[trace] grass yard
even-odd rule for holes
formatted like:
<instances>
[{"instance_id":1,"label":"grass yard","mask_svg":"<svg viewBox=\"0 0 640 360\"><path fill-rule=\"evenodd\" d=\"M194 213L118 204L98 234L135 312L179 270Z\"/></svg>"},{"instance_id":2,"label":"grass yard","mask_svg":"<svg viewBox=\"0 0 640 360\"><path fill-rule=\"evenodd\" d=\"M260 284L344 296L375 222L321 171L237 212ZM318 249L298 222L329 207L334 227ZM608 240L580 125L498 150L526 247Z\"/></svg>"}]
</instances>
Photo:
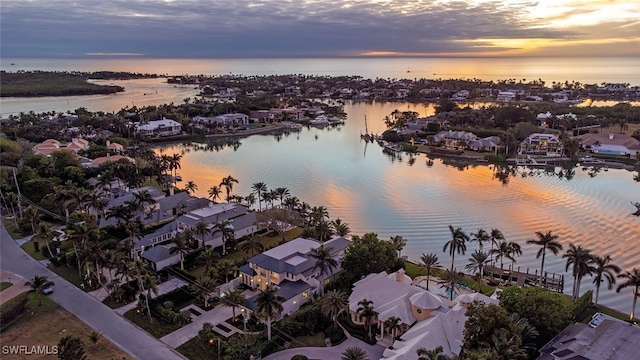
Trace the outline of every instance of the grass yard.
<instances>
[{"instance_id":1,"label":"grass yard","mask_svg":"<svg viewBox=\"0 0 640 360\"><path fill-rule=\"evenodd\" d=\"M303 347L326 347L325 336L324 332L320 332L310 336L300 336L295 338L291 343L290 348Z\"/></svg>"},{"instance_id":2,"label":"grass yard","mask_svg":"<svg viewBox=\"0 0 640 360\"><path fill-rule=\"evenodd\" d=\"M0 291L2 291L12 286L14 284L10 282L0 282Z\"/></svg>"},{"instance_id":3,"label":"grass yard","mask_svg":"<svg viewBox=\"0 0 640 360\"><path fill-rule=\"evenodd\" d=\"M595 306L590 304L581 314L577 316L576 321L581 322L587 324L592 318L595 313L600 312L618 319L623 320L629 320L629 315L620 312L601 305Z\"/></svg>"},{"instance_id":4,"label":"grass yard","mask_svg":"<svg viewBox=\"0 0 640 360\"><path fill-rule=\"evenodd\" d=\"M58 275L62 277L73 284L77 287L81 289L82 280L76 268L70 267L63 265L58 266L48 265L48 269L52 271Z\"/></svg>"},{"instance_id":5,"label":"grass yard","mask_svg":"<svg viewBox=\"0 0 640 360\"><path fill-rule=\"evenodd\" d=\"M20 232L16 230L13 219L8 216L3 216L2 219L3 225L10 235L14 240L20 239L24 237Z\"/></svg>"},{"instance_id":6,"label":"grass yard","mask_svg":"<svg viewBox=\"0 0 640 360\"><path fill-rule=\"evenodd\" d=\"M126 353L118 348L103 337L99 338L96 344L92 343L89 337L93 330L70 313L60 307L50 298L43 296L43 306L37 306L37 294L28 292L29 300L29 307L33 310L3 331L0 340L1 346L11 345L42 346L55 346L63 336L70 335L79 337L85 344L85 351L89 359L129 359ZM2 360L23 359L25 355L10 355L2 354ZM52 355L39 355L31 354L28 359L51 359Z\"/></svg>"},{"instance_id":7,"label":"grass yard","mask_svg":"<svg viewBox=\"0 0 640 360\"><path fill-rule=\"evenodd\" d=\"M146 311L142 313L138 313L136 309L132 309L125 313L124 317L131 321L146 331L150 334L158 339L174 331L178 330L181 326L174 324L167 324L163 322L156 318L151 322L148 315Z\"/></svg>"},{"instance_id":8,"label":"grass yard","mask_svg":"<svg viewBox=\"0 0 640 360\"><path fill-rule=\"evenodd\" d=\"M220 358L217 355L217 344L210 345L202 341L196 336L190 340L175 349L180 353L186 357L191 360L216 360Z\"/></svg>"},{"instance_id":9,"label":"grass yard","mask_svg":"<svg viewBox=\"0 0 640 360\"><path fill-rule=\"evenodd\" d=\"M45 245L43 241L38 241L40 248L38 252L35 252L34 244L34 240L30 240L26 242L20 247L26 252L26 253L34 259L37 260L44 260L47 258L43 255L42 250L44 246L46 249L46 243Z\"/></svg>"},{"instance_id":10,"label":"grass yard","mask_svg":"<svg viewBox=\"0 0 640 360\"><path fill-rule=\"evenodd\" d=\"M405 273L414 280L416 276L426 276L426 268L422 266L408 261L404 261L405 265ZM482 293L486 295L491 295L496 289L483 283L481 287ZM465 278L462 282L463 284L473 288L476 286L476 281L465 275ZM436 269L432 271L431 277L437 281L439 277L442 273L442 270Z\"/></svg>"}]
</instances>

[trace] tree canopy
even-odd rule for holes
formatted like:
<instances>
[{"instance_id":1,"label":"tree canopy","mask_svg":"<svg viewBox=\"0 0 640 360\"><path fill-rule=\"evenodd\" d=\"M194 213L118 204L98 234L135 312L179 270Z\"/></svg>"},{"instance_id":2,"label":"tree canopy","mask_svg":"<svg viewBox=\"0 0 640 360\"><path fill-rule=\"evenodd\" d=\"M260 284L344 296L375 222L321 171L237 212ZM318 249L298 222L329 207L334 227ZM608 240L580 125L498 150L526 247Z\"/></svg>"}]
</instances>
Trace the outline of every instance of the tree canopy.
<instances>
[{"instance_id":1,"label":"tree canopy","mask_svg":"<svg viewBox=\"0 0 640 360\"><path fill-rule=\"evenodd\" d=\"M351 282L372 273L378 273L384 271L396 271L404 266L403 262L398 258L396 249L393 243L389 241L380 240L376 233L367 233L362 236L352 236L353 244L348 247L342 260L342 266L344 276L349 278Z\"/></svg>"}]
</instances>

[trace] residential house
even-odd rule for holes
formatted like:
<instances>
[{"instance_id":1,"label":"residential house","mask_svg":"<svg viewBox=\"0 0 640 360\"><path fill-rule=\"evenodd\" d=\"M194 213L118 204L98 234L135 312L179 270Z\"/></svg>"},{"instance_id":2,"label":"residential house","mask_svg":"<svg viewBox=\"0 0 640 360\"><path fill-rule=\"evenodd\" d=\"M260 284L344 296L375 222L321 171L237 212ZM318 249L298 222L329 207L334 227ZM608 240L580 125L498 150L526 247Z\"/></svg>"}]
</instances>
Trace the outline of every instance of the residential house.
<instances>
[{"instance_id":1,"label":"residential house","mask_svg":"<svg viewBox=\"0 0 640 360\"><path fill-rule=\"evenodd\" d=\"M224 220L230 221L229 227L233 229L234 233L236 239L255 233L259 230L256 221L256 214L248 211L246 207L239 204L229 203L210 203L209 206L191 211L177 218L178 231L181 232L187 229L194 229L196 225L200 222L207 224L211 234L206 234L202 236L199 234L194 234L195 238L200 242L202 246L207 245L218 247L223 245L223 241L222 234L219 227L219 223Z\"/></svg>"},{"instance_id":2,"label":"residential house","mask_svg":"<svg viewBox=\"0 0 640 360\"><path fill-rule=\"evenodd\" d=\"M614 155L629 156L637 159L640 158L640 141L625 134L603 133L587 133L578 137L583 147L591 149L592 152L599 154Z\"/></svg>"},{"instance_id":3,"label":"residential house","mask_svg":"<svg viewBox=\"0 0 640 360\"><path fill-rule=\"evenodd\" d=\"M248 260L248 264L243 266L239 269L242 282L252 288L264 290L268 285L274 285L278 289L276 293L284 297L282 316L296 310L304 303L309 301L312 293L315 293L323 279L327 282L342 270L339 266L328 273L321 274L321 269L315 268L315 261L310 255L311 251L322 246L332 249L332 256L339 264L346 248L350 245L351 241L339 236L335 236L323 243L313 239L298 238L264 252ZM249 308L256 311L255 297L247 300Z\"/></svg>"},{"instance_id":4,"label":"residential house","mask_svg":"<svg viewBox=\"0 0 640 360\"><path fill-rule=\"evenodd\" d=\"M476 151L495 151L497 147L500 142L500 136L492 136L480 139L474 139L469 141L466 148Z\"/></svg>"},{"instance_id":5,"label":"residential house","mask_svg":"<svg viewBox=\"0 0 640 360\"><path fill-rule=\"evenodd\" d=\"M103 164L110 162L115 162L123 159L128 161L133 164L136 163L134 159L127 156L121 155L113 155L107 154L107 156L101 157L96 158L89 161L82 162L81 165L87 167L98 167L102 165Z\"/></svg>"},{"instance_id":6,"label":"residential house","mask_svg":"<svg viewBox=\"0 0 640 360\"><path fill-rule=\"evenodd\" d=\"M143 136L168 136L180 134L182 131L182 125L175 120L169 119L163 117L162 120L158 120L150 121L147 123L142 124L138 123L134 123L134 128L137 133Z\"/></svg>"},{"instance_id":7,"label":"residential house","mask_svg":"<svg viewBox=\"0 0 640 360\"><path fill-rule=\"evenodd\" d=\"M111 143L110 140L106 140L106 143L107 151L113 154L113 153L118 154L122 153L124 150L124 146L118 143Z\"/></svg>"},{"instance_id":8,"label":"residential house","mask_svg":"<svg viewBox=\"0 0 640 360\"><path fill-rule=\"evenodd\" d=\"M462 131L455 131L449 130L447 131L442 131L435 135L434 136L434 141L438 143L442 143L444 146L449 148L464 149L466 148L469 141L478 139L476 135L470 132Z\"/></svg>"},{"instance_id":9,"label":"residential house","mask_svg":"<svg viewBox=\"0 0 640 360\"><path fill-rule=\"evenodd\" d=\"M451 96L451 100L456 101L465 101L469 99L470 93L468 90L461 90Z\"/></svg>"},{"instance_id":10,"label":"residential house","mask_svg":"<svg viewBox=\"0 0 640 360\"><path fill-rule=\"evenodd\" d=\"M548 343L539 350L540 354L537 360L571 360L575 359L586 360L598 360L602 359L615 360L621 360L640 359L640 327L628 323L603 314L596 313L589 324L579 323L571 324L557 335Z\"/></svg>"},{"instance_id":11,"label":"residential house","mask_svg":"<svg viewBox=\"0 0 640 360\"><path fill-rule=\"evenodd\" d=\"M63 143L57 140L53 139L48 139L40 143L33 146L32 149L33 153L37 155L49 156L53 152L62 150L71 152L76 155L80 150L85 150L85 151L89 149L89 143L87 140L79 138L73 138L71 142L67 143Z\"/></svg>"},{"instance_id":12,"label":"residential house","mask_svg":"<svg viewBox=\"0 0 640 360\"><path fill-rule=\"evenodd\" d=\"M237 126L241 126L248 125L249 121L249 116L245 114L239 113L233 113L231 114L226 114L220 115L213 117L207 117L197 116L192 119L195 123L204 125L205 124L221 124L225 126L230 126L232 125Z\"/></svg>"},{"instance_id":13,"label":"residential house","mask_svg":"<svg viewBox=\"0 0 640 360\"><path fill-rule=\"evenodd\" d=\"M553 134L534 133L528 136L521 144L517 152L521 155L531 155L553 157L558 157L563 155L564 148L562 143L557 135Z\"/></svg>"},{"instance_id":14,"label":"residential house","mask_svg":"<svg viewBox=\"0 0 640 360\"><path fill-rule=\"evenodd\" d=\"M500 91L497 96L496 101L499 102L508 102L515 101L516 99L516 92L512 91Z\"/></svg>"}]
</instances>

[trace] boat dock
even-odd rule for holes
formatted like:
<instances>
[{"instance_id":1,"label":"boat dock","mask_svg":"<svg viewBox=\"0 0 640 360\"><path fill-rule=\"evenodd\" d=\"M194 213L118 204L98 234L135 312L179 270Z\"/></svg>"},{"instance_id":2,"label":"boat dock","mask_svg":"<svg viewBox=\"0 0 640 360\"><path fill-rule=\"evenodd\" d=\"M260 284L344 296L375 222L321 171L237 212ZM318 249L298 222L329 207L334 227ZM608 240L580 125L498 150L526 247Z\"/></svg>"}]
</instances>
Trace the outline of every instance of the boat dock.
<instances>
[{"instance_id":1,"label":"boat dock","mask_svg":"<svg viewBox=\"0 0 640 360\"><path fill-rule=\"evenodd\" d=\"M545 272L544 276L542 276L537 273L537 269L532 274L527 267L526 273L521 271L519 266L517 270L499 268L495 266L487 265L484 269L485 276L515 284L519 286L523 286L526 284L537 285L540 281L541 276L542 278L542 287L556 292L563 293L564 289L564 274L558 274Z\"/></svg>"}]
</instances>

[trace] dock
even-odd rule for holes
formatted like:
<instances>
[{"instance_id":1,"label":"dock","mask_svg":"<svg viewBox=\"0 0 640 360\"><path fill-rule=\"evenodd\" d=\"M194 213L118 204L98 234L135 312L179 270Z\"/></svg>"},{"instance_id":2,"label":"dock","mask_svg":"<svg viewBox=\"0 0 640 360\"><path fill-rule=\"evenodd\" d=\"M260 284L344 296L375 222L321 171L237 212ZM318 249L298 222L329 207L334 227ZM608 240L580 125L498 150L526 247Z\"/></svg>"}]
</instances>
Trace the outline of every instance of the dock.
<instances>
[{"instance_id":1,"label":"dock","mask_svg":"<svg viewBox=\"0 0 640 360\"><path fill-rule=\"evenodd\" d=\"M549 273L545 272L544 277L537 273L538 269L531 273L528 267L525 272L521 271L519 266L516 271L510 268L501 268L496 266L488 265L484 267L485 276L498 280L505 281L519 286L523 286L527 284L532 285L539 285L541 277L542 279L542 287L546 289L562 293L564 292L564 274Z\"/></svg>"}]
</instances>

